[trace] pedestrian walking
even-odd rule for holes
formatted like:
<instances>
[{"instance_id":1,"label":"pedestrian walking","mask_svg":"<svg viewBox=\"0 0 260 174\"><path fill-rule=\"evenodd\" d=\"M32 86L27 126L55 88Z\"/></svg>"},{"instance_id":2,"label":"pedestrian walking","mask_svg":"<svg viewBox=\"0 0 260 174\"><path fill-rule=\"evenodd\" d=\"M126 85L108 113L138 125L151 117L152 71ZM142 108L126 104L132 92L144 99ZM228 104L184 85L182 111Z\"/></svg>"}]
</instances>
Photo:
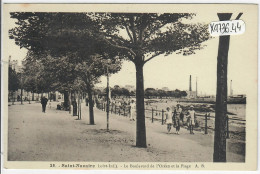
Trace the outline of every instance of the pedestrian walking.
<instances>
[{"instance_id":1,"label":"pedestrian walking","mask_svg":"<svg viewBox=\"0 0 260 174\"><path fill-rule=\"evenodd\" d=\"M188 116L190 121L189 122L190 134L194 134L193 129L195 125L196 117L195 110L194 112L194 107L192 106L190 106L190 110L188 112Z\"/></svg>"},{"instance_id":2,"label":"pedestrian walking","mask_svg":"<svg viewBox=\"0 0 260 174\"><path fill-rule=\"evenodd\" d=\"M176 134L179 134L180 128L180 116L182 113L182 107L181 109L180 104L177 104L177 107L174 112L174 118L176 129Z\"/></svg>"},{"instance_id":3,"label":"pedestrian walking","mask_svg":"<svg viewBox=\"0 0 260 174\"><path fill-rule=\"evenodd\" d=\"M41 99L42 108L42 112L44 112L45 114L46 108L46 107L48 100L44 95Z\"/></svg>"},{"instance_id":4,"label":"pedestrian walking","mask_svg":"<svg viewBox=\"0 0 260 174\"><path fill-rule=\"evenodd\" d=\"M166 117L165 121L167 125L167 129L168 133L170 132L172 124L173 124L172 116L172 112L169 107L167 107L165 115L166 115Z\"/></svg>"},{"instance_id":5,"label":"pedestrian walking","mask_svg":"<svg viewBox=\"0 0 260 174\"><path fill-rule=\"evenodd\" d=\"M130 104L130 121L135 121L134 117L133 119L134 114L136 111L136 103L135 105L134 100L132 100Z\"/></svg>"}]
</instances>

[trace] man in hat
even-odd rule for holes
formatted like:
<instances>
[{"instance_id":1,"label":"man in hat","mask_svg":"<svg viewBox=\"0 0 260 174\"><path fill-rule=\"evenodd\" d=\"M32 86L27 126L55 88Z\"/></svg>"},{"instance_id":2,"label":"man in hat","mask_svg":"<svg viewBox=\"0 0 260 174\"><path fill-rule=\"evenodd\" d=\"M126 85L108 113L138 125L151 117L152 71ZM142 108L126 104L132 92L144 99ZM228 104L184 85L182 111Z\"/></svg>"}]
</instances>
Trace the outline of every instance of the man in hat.
<instances>
[{"instance_id":1,"label":"man in hat","mask_svg":"<svg viewBox=\"0 0 260 174\"><path fill-rule=\"evenodd\" d=\"M175 117L173 118L175 118L174 122L176 126L176 134L179 134L180 128L180 116L182 113L182 107L181 109L180 104L177 104L177 109L176 107L174 113Z\"/></svg>"},{"instance_id":2,"label":"man in hat","mask_svg":"<svg viewBox=\"0 0 260 174\"><path fill-rule=\"evenodd\" d=\"M195 123L195 117L196 119L194 108L193 106L190 106L190 110L188 111L188 115L190 119L190 125L189 123L190 130L190 134L194 134L193 130Z\"/></svg>"}]
</instances>

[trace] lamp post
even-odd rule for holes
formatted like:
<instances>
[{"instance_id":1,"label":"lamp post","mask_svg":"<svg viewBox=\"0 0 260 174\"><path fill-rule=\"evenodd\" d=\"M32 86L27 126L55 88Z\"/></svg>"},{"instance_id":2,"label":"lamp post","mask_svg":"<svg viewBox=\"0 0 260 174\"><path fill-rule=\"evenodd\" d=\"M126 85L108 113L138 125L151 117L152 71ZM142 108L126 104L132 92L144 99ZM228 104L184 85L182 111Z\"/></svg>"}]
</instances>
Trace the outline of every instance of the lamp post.
<instances>
[{"instance_id":1,"label":"lamp post","mask_svg":"<svg viewBox=\"0 0 260 174\"><path fill-rule=\"evenodd\" d=\"M106 67L107 81L107 105L105 106L107 106L106 110L107 114L107 131L109 131L109 107L110 103L109 94L109 73L108 69L109 59L108 62L106 63L108 63Z\"/></svg>"}]
</instances>

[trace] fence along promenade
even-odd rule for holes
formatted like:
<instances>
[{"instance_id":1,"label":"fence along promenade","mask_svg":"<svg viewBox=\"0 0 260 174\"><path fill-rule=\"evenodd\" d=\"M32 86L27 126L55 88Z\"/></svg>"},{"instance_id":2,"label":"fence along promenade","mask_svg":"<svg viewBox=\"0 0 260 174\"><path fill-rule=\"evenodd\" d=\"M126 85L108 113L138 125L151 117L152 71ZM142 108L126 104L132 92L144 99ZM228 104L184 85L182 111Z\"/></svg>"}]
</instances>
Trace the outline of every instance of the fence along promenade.
<instances>
[{"instance_id":1,"label":"fence along promenade","mask_svg":"<svg viewBox=\"0 0 260 174\"><path fill-rule=\"evenodd\" d=\"M211 116L209 112L204 114L205 113L200 113L196 112L197 122L197 126L195 126L195 130L197 128L202 128L200 129L204 130L204 134L208 134L208 130L213 130L214 132L214 128L211 126L209 126L209 122L214 120L216 118L213 116ZM165 114L166 110L162 109L163 110L145 108L145 110L146 118L150 118L152 123L154 123L154 121L158 121L161 122L161 126L165 124ZM109 104L109 111L111 114L115 114L120 116L124 116L126 117L130 115L131 109L129 105L125 106L125 105L118 106ZM228 114L226 117L226 125L227 123L226 130L226 138L230 138L230 124L232 121L232 123L236 122L236 124L245 124L247 120L236 118L231 118ZM97 108L103 111L107 112L107 106L106 102L98 102L100 103L96 103ZM182 127L187 126L187 120L186 122L181 124Z\"/></svg>"}]
</instances>

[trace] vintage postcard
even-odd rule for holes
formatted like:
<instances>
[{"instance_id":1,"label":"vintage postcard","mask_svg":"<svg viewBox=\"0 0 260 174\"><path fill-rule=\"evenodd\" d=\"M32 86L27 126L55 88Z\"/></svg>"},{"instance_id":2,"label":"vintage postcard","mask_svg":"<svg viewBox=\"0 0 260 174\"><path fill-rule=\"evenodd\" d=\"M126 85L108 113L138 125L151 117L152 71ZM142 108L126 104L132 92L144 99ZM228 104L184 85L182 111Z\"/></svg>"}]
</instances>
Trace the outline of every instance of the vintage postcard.
<instances>
[{"instance_id":1,"label":"vintage postcard","mask_svg":"<svg viewBox=\"0 0 260 174\"><path fill-rule=\"evenodd\" d=\"M3 55L2 59L3 87L2 91L3 151L4 169L113 170L237 170L253 171L257 170L257 127L258 49L258 4L12 4L4 3L3 8Z\"/></svg>"}]
</instances>

